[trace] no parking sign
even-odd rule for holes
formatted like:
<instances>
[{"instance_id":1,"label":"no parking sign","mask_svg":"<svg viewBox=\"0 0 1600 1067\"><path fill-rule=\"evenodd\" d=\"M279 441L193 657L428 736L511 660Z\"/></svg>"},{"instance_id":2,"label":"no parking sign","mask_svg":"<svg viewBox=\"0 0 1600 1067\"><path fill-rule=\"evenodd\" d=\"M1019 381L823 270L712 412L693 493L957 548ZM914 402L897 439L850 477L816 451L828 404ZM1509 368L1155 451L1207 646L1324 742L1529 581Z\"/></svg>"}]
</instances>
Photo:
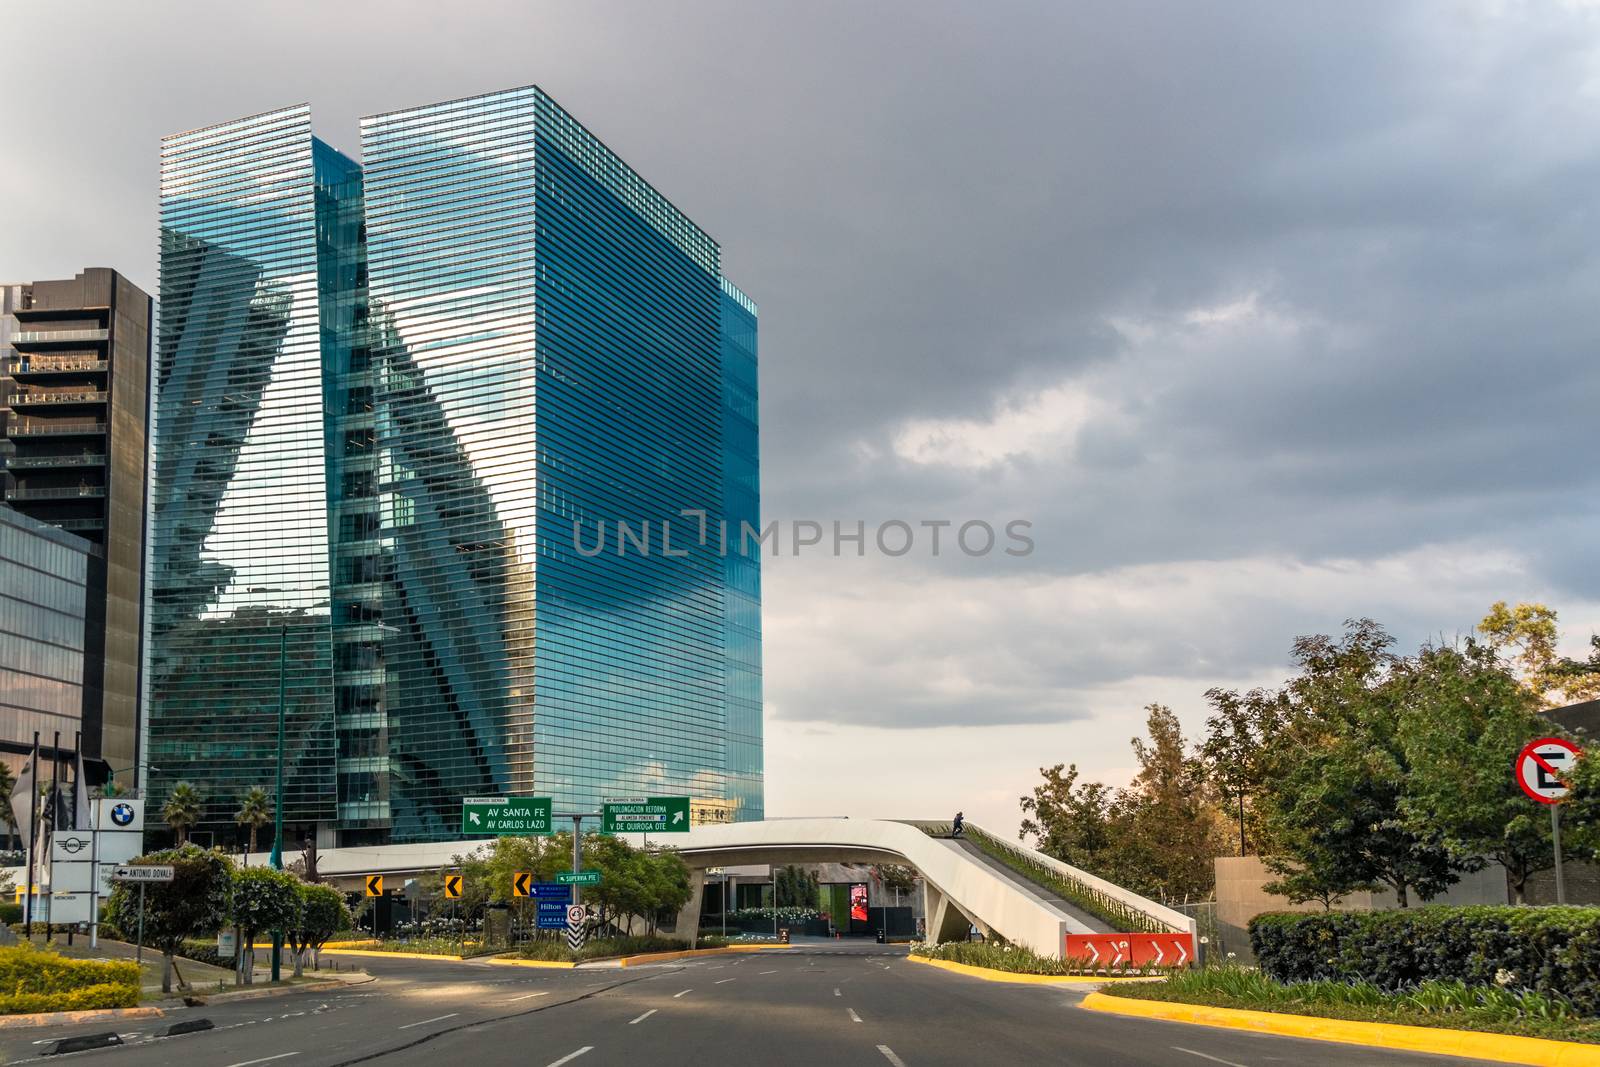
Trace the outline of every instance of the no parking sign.
<instances>
[{"instance_id":1,"label":"no parking sign","mask_svg":"<svg viewBox=\"0 0 1600 1067\"><path fill-rule=\"evenodd\" d=\"M1531 742L1522 749L1516 761L1515 768L1518 784L1529 797L1543 804L1557 804L1570 793L1568 777L1580 754L1578 747L1565 739L1546 737Z\"/></svg>"},{"instance_id":2,"label":"no parking sign","mask_svg":"<svg viewBox=\"0 0 1600 1067\"><path fill-rule=\"evenodd\" d=\"M1582 751L1574 744L1562 738L1546 737L1531 742L1522 749L1514 764L1514 772L1519 786L1533 800L1550 806L1556 899L1557 904L1565 904L1565 893L1562 858L1560 814L1562 801L1571 793L1570 774Z\"/></svg>"}]
</instances>

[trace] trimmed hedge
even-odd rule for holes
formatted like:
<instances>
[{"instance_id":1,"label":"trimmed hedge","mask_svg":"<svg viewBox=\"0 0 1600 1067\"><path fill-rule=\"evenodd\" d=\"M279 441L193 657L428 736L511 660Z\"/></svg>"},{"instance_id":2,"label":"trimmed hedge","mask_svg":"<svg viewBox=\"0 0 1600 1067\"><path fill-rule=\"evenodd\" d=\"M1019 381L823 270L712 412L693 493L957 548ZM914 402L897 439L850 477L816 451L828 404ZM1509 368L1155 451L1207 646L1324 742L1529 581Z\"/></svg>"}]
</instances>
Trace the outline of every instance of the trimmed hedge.
<instances>
[{"instance_id":1,"label":"trimmed hedge","mask_svg":"<svg viewBox=\"0 0 1600 1067\"><path fill-rule=\"evenodd\" d=\"M140 968L133 961L108 961L69 959L50 951L24 946L0 948L0 1013L7 1014L136 1006L140 995Z\"/></svg>"},{"instance_id":2,"label":"trimmed hedge","mask_svg":"<svg viewBox=\"0 0 1600 1067\"><path fill-rule=\"evenodd\" d=\"M1454 980L1474 985L1533 990L1564 998L1582 1015L1600 1015L1600 907L1427 906L1419 908L1370 912L1261 914L1250 922L1251 946L1261 971L1279 982L1362 981L1392 993L1432 980Z\"/></svg>"}]
</instances>

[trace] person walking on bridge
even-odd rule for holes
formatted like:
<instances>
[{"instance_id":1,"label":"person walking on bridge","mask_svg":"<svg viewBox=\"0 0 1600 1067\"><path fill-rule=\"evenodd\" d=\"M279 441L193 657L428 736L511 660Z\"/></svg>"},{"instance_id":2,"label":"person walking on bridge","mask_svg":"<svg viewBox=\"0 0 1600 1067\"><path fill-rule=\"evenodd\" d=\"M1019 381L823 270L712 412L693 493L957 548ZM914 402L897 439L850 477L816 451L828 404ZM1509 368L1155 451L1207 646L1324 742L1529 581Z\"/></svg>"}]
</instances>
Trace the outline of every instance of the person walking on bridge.
<instances>
[{"instance_id":1,"label":"person walking on bridge","mask_svg":"<svg viewBox=\"0 0 1600 1067\"><path fill-rule=\"evenodd\" d=\"M952 837L961 837L964 829L964 816L962 812L958 811L955 816L952 823Z\"/></svg>"}]
</instances>

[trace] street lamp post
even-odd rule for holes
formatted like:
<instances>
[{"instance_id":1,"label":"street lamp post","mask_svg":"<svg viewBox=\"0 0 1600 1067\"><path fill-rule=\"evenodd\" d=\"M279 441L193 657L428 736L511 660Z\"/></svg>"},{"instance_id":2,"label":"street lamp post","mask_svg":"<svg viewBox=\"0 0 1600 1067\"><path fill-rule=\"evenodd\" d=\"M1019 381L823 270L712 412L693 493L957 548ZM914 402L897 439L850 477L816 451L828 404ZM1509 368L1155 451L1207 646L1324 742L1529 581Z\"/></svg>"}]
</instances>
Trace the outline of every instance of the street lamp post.
<instances>
[{"instance_id":1,"label":"street lamp post","mask_svg":"<svg viewBox=\"0 0 1600 1067\"><path fill-rule=\"evenodd\" d=\"M287 626L283 624L280 628L280 654L278 694L274 821L274 840L271 858L273 869L283 869L282 854L284 787L285 703ZM280 980L283 930L274 930L271 969L271 980L275 983Z\"/></svg>"}]
</instances>

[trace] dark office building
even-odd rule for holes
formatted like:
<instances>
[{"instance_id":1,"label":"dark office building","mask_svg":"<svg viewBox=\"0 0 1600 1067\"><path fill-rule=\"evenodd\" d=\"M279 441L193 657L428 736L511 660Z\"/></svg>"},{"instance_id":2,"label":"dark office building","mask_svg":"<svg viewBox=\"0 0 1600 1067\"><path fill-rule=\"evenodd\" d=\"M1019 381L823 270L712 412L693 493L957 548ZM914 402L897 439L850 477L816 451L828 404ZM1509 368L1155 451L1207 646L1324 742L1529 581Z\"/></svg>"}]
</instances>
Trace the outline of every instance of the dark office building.
<instances>
[{"instance_id":1,"label":"dark office building","mask_svg":"<svg viewBox=\"0 0 1600 1067\"><path fill-rule=\"evenodd\" d=\"M15 774L25 762L36 734L47 748L60 736L63 747L70 747L82 726L84 699L83 681L87 582L95 549L84 539L35 520L0 503L0 758Z\"/></svg>"},{"instance_id":2,"label":"dark office building","mask_svg":"<svg viewBox=\"0 0 1600 1067\"><path fill-rule=\"evenodd\" d=\"M85 754L105 758L123 783L132 784L138 754L149 367L152 298L112 269L90 268L71 279L0 286L0 409L5 421L4 440L0 442L0 498L22 515L76 535L90 545L85 583L81 720Z\"/></svg>"}]
</instances>

